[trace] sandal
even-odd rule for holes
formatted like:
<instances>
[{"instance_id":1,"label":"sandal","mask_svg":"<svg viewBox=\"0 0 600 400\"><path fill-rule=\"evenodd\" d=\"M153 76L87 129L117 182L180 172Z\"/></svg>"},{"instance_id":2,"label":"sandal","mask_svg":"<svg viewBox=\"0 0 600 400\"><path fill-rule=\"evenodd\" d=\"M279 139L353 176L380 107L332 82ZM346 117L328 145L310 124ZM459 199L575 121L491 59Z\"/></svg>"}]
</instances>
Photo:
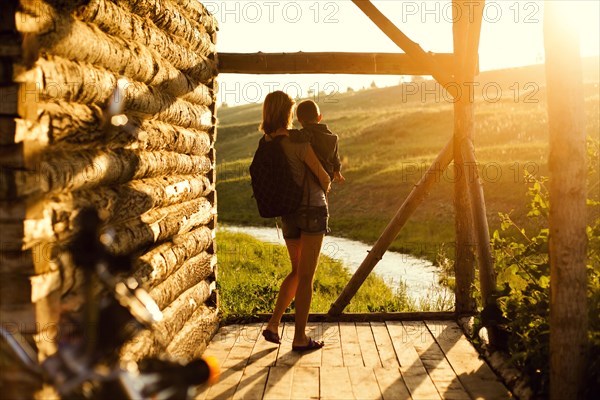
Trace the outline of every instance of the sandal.
<instances>
[{"instance_id":1,"label":"sandal","mask_svg":"<svg viewBox=\"0 0 600 400\"><path fill-rule=\"evenodd\" d=\"M324 342L322 341L315 341L311 338L309 338L309 341L307 345L301 346L292 346L292 351L299 352L303 352L316 350L320 349L324 346Z\"/></svg>"},{"instance_id":2,"label":"sandal","mask_svg":"<svg viewBox=\"0 0 600 400\"><path fill-rule=\"evenodd\" d=\"M262 334L266 341L277 344L281 344L280 338L278 334L267 329L266 329L264 330L263 330Z\"/></svg>"}]
</instances>

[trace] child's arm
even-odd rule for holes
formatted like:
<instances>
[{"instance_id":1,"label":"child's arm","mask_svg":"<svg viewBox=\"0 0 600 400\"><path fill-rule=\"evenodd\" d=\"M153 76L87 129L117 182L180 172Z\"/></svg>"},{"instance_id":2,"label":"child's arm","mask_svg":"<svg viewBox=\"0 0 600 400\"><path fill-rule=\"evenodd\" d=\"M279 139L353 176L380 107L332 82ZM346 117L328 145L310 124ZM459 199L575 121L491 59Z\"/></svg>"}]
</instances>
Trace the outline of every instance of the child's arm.
<instances>
[{"instance_id":1,"label":"child's arm","mask_svg":"<svg viewBox=\"0 0 600 400\"><path fill-rule=\"evenodd\" d=\"M318 179L321 187L322 187L326 195L329 191L331 186L331 180L329 176L322 166L321 163L314 152L312 146L308 145L306 153L304 159L304 161L309 168Z\"/></svg>"}]
</instances>

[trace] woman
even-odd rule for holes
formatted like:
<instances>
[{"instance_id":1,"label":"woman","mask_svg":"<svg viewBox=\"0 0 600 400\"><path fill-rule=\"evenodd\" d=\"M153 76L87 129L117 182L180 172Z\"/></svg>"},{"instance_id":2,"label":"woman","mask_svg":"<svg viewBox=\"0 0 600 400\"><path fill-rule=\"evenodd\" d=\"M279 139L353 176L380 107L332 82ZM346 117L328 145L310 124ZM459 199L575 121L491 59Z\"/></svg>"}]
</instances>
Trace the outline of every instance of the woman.
<instances>
[{"instance_id":1,"label":"woman","mask_svg":"<svg viewBox=\"0 0 600 400\"><path fill-rule=\"evenodd\" d=\"M295 331L291 349L298 352L323 348L323 342L314 340L306 335L305 331L312 297L313 281L319 258L324 235L327 231L328 213L326 195L330 187L330 177L321 165L309 143L293 143L287 137L281 140L281 145L288 159L292 173L297 184L304 187L304 193L300 208L295 213L282 217L282 231L291 260L292 270L282 283L273 314L263 334L267 341L279 344L280 340L278 333L279 324L286 309L295 297ZM270 140L273 136L285 135L292 124L294 102L285 92L277 91L266 96L263 107L263 119L260 129L264 132L266 140Z\"/></svg>"}]
</instances>

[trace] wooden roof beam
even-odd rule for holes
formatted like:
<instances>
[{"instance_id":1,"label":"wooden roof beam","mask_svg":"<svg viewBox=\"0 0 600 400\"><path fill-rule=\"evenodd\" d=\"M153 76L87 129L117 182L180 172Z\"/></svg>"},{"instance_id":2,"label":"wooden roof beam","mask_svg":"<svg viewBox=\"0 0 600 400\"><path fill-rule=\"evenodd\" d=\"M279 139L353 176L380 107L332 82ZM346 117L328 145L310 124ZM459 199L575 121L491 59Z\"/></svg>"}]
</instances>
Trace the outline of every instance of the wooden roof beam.
<instances>
[{"instance_id":1,"label":"wooden roof beam","mask_svg":"<svg viewBox=\"0 0 600 400\"><path fill-rule=\"evenodd\" d=\"M403 53L359 53L325 52L308 53L304 52L292 53L218 53L218 68L220 73L271 74L315 74L319 73L328 74L367 74L390 75L432 75L432 71L424 64ZM439 65L449 69L454 67L454 54L433 54L429 56Z\"/></svg>"},{"instance_id":2,"label":"wooden roof beam","mask_svg":"<svg viewBox=\"0 0 600 400\"><path fill-rule=\"evenodd\" d=\"M431 74L453 97L457 96L457 86L453 78L452 69L445 68L438 64L431 54L426 52L416 43L411 40L368 0L352 0L354 4L358 7L397 45L409 56L419 63L427 67Z\"/></svg>"}]
</instances>

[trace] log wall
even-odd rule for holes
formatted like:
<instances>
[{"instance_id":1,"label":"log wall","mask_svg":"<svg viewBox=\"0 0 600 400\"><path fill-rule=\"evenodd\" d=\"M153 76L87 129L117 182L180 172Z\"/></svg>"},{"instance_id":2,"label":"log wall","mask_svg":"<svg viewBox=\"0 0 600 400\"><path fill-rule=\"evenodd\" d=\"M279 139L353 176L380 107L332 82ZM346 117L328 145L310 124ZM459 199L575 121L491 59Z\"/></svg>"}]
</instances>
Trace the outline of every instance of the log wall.
<instances>
[{"instance_id":1,"label":"log wall","mask_svg":"<svg viewBox=\"0 0 600 400\"><path fill-rule=\"evenodd\" d=\"M107 227L116 231L116 239L111 245L113 253L134 255L137 264L132 274L142 281L166 315L156 332L146 332L123 349L123 354L135 359L162 351L188 360L202 352L218 324L214 289L216 204L215 185L215 161L216 21L199 1L184 0L3 0L0 35L0 157L0 221L1 225L0 304L2 326L35 338L41 359L56 350L56 341L39 339L57 333L59 313L75 310L82 305L77 290L81 279L65 256L65 246L73 233L73 221L82 207L93 206L100 210ZM128 79L119 102L129 123L117 129L103 130L103 114L120 77Z\"/></svg>"}]
</instances>

